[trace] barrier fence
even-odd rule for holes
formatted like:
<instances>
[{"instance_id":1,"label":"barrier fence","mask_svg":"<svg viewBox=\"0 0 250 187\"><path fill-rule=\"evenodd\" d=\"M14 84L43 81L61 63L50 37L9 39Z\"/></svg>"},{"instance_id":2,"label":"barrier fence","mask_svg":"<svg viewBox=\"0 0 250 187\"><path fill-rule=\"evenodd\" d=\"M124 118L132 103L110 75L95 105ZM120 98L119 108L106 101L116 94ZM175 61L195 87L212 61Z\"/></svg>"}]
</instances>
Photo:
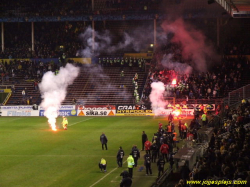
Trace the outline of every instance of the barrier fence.
<instances>
[{"instance_id":1,"label":"barrier fence","mask_svg":"<svg viewBox=\"0 0 250 187\"><path fill-rule=\"evenodd\" d=\"M58 112L58 116L154 116L155 112L150 106L142 105L127 104L129 105L63 105L59 107ZM157 115L162 116L167 116L172 113L176 110L178 110L180 114L178 115L181 116L190 117L194 115L194 111L200 111L201 107L205 107L209 111L214 111L216 107L215 104L197 104L183 105L177 104L175 105L169 105L162 109L157 109ZM37 107L30 105L22 105L18 106L1 106L0 108L1 112L1 116L44 116L45 109L41 107Z\"/></svg>"},{"instance_id":2,"label":"barrier fence","mask_svg":"<svg viewBox=\"0 0 250 187\"><path fill-rule=\"evenodd\" d=\"M250 98L250 84L248 85L247 85L231 92L228 95L228 105L231 106L236 105L234 104L240 103L243 99L247 99Z\"/></svg>"}]
</instances>

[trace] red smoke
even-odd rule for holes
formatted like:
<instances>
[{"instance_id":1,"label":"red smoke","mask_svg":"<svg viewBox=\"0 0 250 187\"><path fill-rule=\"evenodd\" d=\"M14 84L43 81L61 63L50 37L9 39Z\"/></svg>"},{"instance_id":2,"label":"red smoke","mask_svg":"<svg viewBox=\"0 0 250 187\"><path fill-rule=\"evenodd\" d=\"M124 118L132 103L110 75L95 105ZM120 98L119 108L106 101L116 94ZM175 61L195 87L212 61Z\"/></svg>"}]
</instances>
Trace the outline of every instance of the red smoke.
<instances>
[{"instance_id":1,"label":"red smoke","mask_svg":"<svg viewBox=\"0 0 250 187\"><path fill-rule=\"evenodd\" d=\"M207 70L207 64L210 62L207 62L207 57L212 58L216 56L213 49L211 44L209 44L206 40L206 38L202 32L196 29L192 26L184 22L183 19L180 18L172 22L168 21L164 21L161 25L165 33L174 33L174 36L171 40L171 42L179 43L180 42L182 46L182 53L183 59L189 59L191 58L193 63L195 63L191 65L196 68L198 71L202 72L206 72Z\"/></svg>"}]
</instances>

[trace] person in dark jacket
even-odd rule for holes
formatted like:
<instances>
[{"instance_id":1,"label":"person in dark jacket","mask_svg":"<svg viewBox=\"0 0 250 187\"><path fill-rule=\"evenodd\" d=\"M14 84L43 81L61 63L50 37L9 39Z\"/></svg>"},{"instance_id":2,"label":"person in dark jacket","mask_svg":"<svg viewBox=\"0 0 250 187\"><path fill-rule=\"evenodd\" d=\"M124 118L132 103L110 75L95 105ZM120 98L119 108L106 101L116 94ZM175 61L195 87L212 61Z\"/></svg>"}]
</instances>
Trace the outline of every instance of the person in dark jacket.
<instances>
[{"instance_id":1,"label":"person in dark jacket","mask_svg":"<svg viewBox=\"0 0 250 187\"><path fill-rule=\"evenodd\" d=\"M152 160L152 164L154 162L156 162L156 160L157 154L159 150L157 145L156 142L157 141L154 141L150 148L150 149L152 153L152 158L151 156Z\"/></svg>"},{"instance_id":2,"label":"person in dark jacket","mask_svg":"<svg viewBox=\"0 0 250 187\"><path fill-rule=\"evenodd\" d=\"M128 171L126 170L125 170L119 175L122 176L124 178L126 178L130 176Z\"/></svg>"},{"instance_id":3,"label":"person in dark jacket","mask_svg":"<svg viewBox=\"0 0 250 187\"><path fill-rule=\"evenodd\" d=\"M103 132L101 136L100 135L100 139L102 146L102 150L104 150L104 145L107 151L107 144L108 140L105 134Z\"/></svg>"},{"instance_id":4,"label":"person in dark jacket","mask_svg":"<svg viewBox=\"0 0 250 187\"><path fill-rule=\"evenodd\" d=\"M144 145L147 140L148 139L146 133L145 135L145 131L143 131L142 134L142 151L144 151Z\"/></svg>"},{"instance_id":5,"label":"person in dark jacket","mask_svg":"<svg viewBox=\"0 0 250 187\"><path fill-rule=\"evenodd\" d=\"M149 155L148 153L144 155L144 164L146 168L146 175L150 174L151 175L152 175L151 162L151 158L150 153Z\"/></svg>"},{"instance_id":6,"label":"person in dark jacket","mask_svg":"<svg viewBox=\"0 0 250 187\"><path fill-rule=\"evenodd\" d=\"M137 149L137 145L134 145L132 149L132 156L134 159L134 163L135 163L134 167L137 167L137 162L140 157L140 152L138 148Z\"/></svg>"},{"instance_id":7,"label":"person in dark jacket","mask_svg":"<svg viewBox=\"0 0 250 187\"><path fill-rule=\"evenodd\" d=\"M158 177L160 177L161 172L163 175L164 169L165 161L163 157L161 155L158 161L157 160L158 173Z\"/></svg>"},{"instance_id":8,"label":"person in dark jacket","mask_svg":"<svg viewBox=\"0 0 250 187\"><path fill-rule=\"evenodd\" d=\"M123 162L123 158L125 154L124 149L123 151L122 147L120 147L117 154L117 161L118 167L122 167Z\"/></svg>"},{"instance_id":9,"label":"person in dark jacket","mask_svg":"<svg viewBox=\"0 0 250 187\"><path fill-rule=\"evenodd\" d=\"M120 184L120 187L131 187L132 185L132 179L129 177L125 177L127 178L123 178Z\"/></svg>"}]
</instances>

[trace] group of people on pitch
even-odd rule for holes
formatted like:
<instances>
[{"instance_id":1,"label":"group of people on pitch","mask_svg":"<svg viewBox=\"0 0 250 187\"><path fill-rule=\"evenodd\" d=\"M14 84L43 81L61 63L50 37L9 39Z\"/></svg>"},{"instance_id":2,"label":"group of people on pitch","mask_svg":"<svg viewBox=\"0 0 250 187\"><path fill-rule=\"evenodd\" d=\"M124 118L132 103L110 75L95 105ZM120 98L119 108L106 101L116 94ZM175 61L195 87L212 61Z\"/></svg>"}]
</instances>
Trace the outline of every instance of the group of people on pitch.
<instances>
[{"instance_id":1,"label":"group of people on pitch","mask_svg":"<svg viewBox=\"0 0 250 187\"><path fill-rule=\"evenodd\" d=\"M166 162L170 162L171 169L174 163L172 154L174 145L175 146L174 142L176 141L176 135L172 133L167 132L167 130L162 131L162 125L163 124L159 123L159 128L157 132L153 137L152 142L149 141L147 135L143 130L142 137L142 152L145 148L146 153L143 158L144 158L144 166L139 167L139 171L143 170L145 165L146 175L152 175L151 163L156 162L157 164L158 172L158 178L164 171L164 167ZM137 167L138 160L142 156L136 144L131 148L131 152L126 160L128 169L124 171L119 175L122 176L122 180L119 187L130 187L132 184L133 173L133 169ZM116 155L118 167L122 167L125 154L124 150L120 147ZM107 143L108 141L106 135L102 133L100 140L102 144L102 149L107 148ZM106 172L107 162L103 157L99 163L99 167L102 171ZM157 163L156 160L156 158L158 158Z\"/></svg>"},{"instance_id":2,"label":"group of people on pitch","mask_svg":"<svg viewBox=\"0 0 250 187\"><path fill-rule=\"evenodd\" d=\"M136 168L134 159L132 156L132 152L127 159L129 173L128 171L123 171L120 176L122 176L123 177L121 182L120 183L120 187L131 187L132 183L133 167L135 166ZM117 161L118 167L122 167L123 163L123 160L125 153L121 146L120 145L116 158L117 156ZM106 149L107 151L108 149L107 144L108 140L105 134L103 132L100 137L100 141L102 145L102 150ZM103 171L106 172L107 170L107 161L103 158L102 157L99 163L99 167L102 173ZM137 148L137 152L139 155L139 151ZM140 158L140 155L139 156ZM136 163L137 165L137 162Z\"/></svg>"},{"instance_id":3,"label":"group of people on pitch","mask_svg":"<svg viewBox=\"0 0 250 187\"><path fill-rule=\"evenodd\" d=\"M174 163L173 158L173 149L176 145L175 144L177 140L177 134L172 127L173 127L171 121L170 121L169 125L164 130L162 127L162 123L159 122L159 127L157 132L153 134L152 141L149 141L147 136L143 130L142 137L142 142L143 150L142 148L143 151L145 147L146 154L144 156L144 164L146 168L146 175L150 174L151 175L152 174L151 163L155 163L157 164L158 174L158 178L164 171L164 167L166 162L169 162L171 169L172 169Z\"/></svg>"}]
</instances>

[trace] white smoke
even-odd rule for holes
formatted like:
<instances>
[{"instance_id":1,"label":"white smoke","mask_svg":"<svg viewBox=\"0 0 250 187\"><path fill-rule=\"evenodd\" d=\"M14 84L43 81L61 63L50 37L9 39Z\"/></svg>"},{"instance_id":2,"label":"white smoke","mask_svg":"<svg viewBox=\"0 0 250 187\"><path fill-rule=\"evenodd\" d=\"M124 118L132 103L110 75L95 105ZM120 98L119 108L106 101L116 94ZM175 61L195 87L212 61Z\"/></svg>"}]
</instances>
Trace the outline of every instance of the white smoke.
<instances>
[{"instance_id":1,"label":"white smoke","mask_svg":"<svg viewBox=\"0 0 250 187\"><path fill-rule=\"evenodd\" d=\"M123 38L120 42L116 44L112 44L112 39L113 37L111 33L107 30L106 30L102 32L94 31L91 27L87 27L84 33L80 34L79 38L83 41L84 47L83 49L78 51L77 54L80 56L85 57L89 57L98 56L102 53L105 53L112 54L120 50L122 50L130 48L138 52L144 47L145 47L145 44L148 39L150 34L146 34L142 35L142 32L140 28L134 30L132 34L129 35L128 33L124 32L123 34ZM94 45L94 53L92 48ZM94 37L93 39L93 35L94 33ZM145 32L145 30L142 31Z\"/></svg>"},{"instance_id":2,"label":"white smoke","mask_svg":"<svg viewBox=\"0 0 250 187\"><path fill-rule=\"evenodd\" d=\"M79 72L79 68L71 64L66 64L66 66L65 67L61 67L58 74L56 75L52 72L50 71L45 73L40 84L39 83L39 88L41 93L42 101L41 105L44 109L45 111L44 115L48 118L48 121L51 126L53 130L56 130L56 119L58 116L58 110L65 98L67 93L67 87L71 84L73 83L74 79L78 76Z\"/></svg>"},{"instance_id":3,"label":"white smoke","mask_svg":"<svg viewBox=\"0 0 250 187\"><path fill-rule=\"evenodd\" d=\"M165 88L164 83L160 82L153 82L151 85L152 90L149 96L151 103L151 107L153 111L153 112L155 115L156 116L160 115L160 112L164 110L165 110L166 102L164 99L163 95L165 90Z\"/></svg>"}]
</instances>

